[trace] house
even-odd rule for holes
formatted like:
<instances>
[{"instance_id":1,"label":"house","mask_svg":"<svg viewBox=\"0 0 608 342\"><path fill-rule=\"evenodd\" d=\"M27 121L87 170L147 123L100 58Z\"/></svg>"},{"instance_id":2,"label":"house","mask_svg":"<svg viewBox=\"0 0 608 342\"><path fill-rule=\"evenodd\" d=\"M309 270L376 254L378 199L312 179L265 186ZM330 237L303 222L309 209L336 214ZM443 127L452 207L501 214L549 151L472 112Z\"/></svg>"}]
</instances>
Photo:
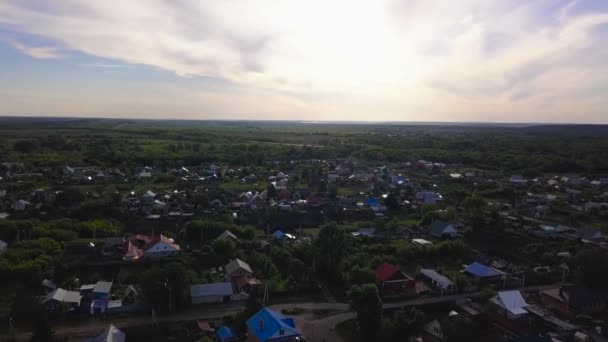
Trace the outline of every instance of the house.
<instances>
[{"instance_id":1,"label":"house","mask_svg":"<svg viewBox=\"0 0 608 342\"><path fill-rule=\"evenodd\" d=\"M436 202L441 198L434 192L426 191L416 192L415 196L416 202L417 200L420 204L431 205L438 203Z\"/></svg>"},{"instance_id":2,"label":"house","mask_svg":"<svg viewBox=\"0 0 608 342\"><path fill-rule=\"evenodd\" d=\"M401 271L398 266L383 262L376 270L376 278L380 289L383 293L404 294L416 294L416 287L415 280Z\"/></svg>"},{"instance_id":3,"label":"house","mask_svg":"<svg viewBox=\"0 0 608 342\"><path fill-rule=\"evenodd\" d=\"M528 182L523 176L519 175L512 175L510 179L510 183L515 187L524 187L526 186Z\"/></svg>"},{"instance_id":4,"label":"house","mask_svg":"<svg viewBox=\"0 0 608 342\"><path fill-rule=\"evenodd\" d=\"M455 225L441 220L435 220L431 225L430 229L431 233L434 237L441 238L455 238L461 236L457 229Z\"/></svg>"},{"instance_id":5,"label":"house","mask_svg":"<svg viewBox=\"0 0 608 342\"><path fill-rule=\"evenodd\" d=\"M218 199L214 199L209 203L212 209L219 210L223 208L224 206L222 202Z\"/></svg>"},{"instance_id":6,"label":"house","mask_svg":"<svg viewBox=\"0 0 608 342\"><path fill-rule=\"evenodd\" d=\"M150 178L152 176L152 172L150 171L144 171L146 170L142 171L138 174L138 178Z\"/></svg>"},{"instance_id":7,"label":"house","mask_svg":"<svg viewBox=\"0 0 608 342\"><path fill-rule=\"evenodd\" d=\"M228 230L226 230L220 234L216 239L218 240L229 239L236 241L238 240L237 236Z\"/></svg>"},{"instance_id":8,"label":"house","mask_svg":"<svg viewBox=\"0 0 608 342\"><path fill-rule=\"evenodd\" d=\"M231 282L224 282L220 283L213 283L193 285L190 288L190 292L191 300L192 304L213 303L221 303L229 301L231 296L233 295L233 287Z\"/></svg>"},{"instance_id":9,"label":"house","mask_svg":"<svg viewBox=\"0 0 608 342\"><path fill-rule=\"evenodd\" d=\"M436 319L434 319L434 320L425 325L423 329L425 333L429 335L432 338L432 341L439 340L443 340L443 335L442 328L440 322ZM431 339L426 339L425 337L424 341L431 340Z\"/></svg>"},{"instance_id":10,"label":"house","mask_svg":"<svg viewBox=\"0 0 608 342\"><path fill-rule=\"evenodd\" d=\"M42 303L47 310L68 309L73 309L80 306L81 301L82 297L79 291L69 291L61 288L57 288L57 289L48 294L43 300Z\"/></svg>"},{"instance_id":11,"label":"house","mask_svg":"<svg viewBox=\"0 0 608 342\"><path fill-rule=\"evenodd\" d=\"M608 299L608 292L604 290L592 289L581 286L564 286L562 287L548 289L541 292L541 297L544 305L563 314L575 315L577 313L585 313L590 314L602 312L607 309Z\"/></svg>"},{"instance_id":12,"label":"house","mask_svg":"<svg viewBox=\"0 0 608 342\"><path fill-rule=\"evenodd\" d=\"M297 339L303 335L296 328L294 319L273 311L266 308L263 308L246 321L248 329L248 342L290 342L297 341Z\"/></svg>"},{"instance_id":13,"label":"house","mask_svg":"<svg viewBox=\"0 0 608 342\"><path fill-rule=\"evenodd\" d=\"M25 200L18 200L13 203L12 208L16 211L23 211L29 208L32 204L29 202Z\"/></svg>"},{"instance_id":14,"label":"house","mask_svg":"<svg viewBox=\"0 0 608 342\"><path fill-rule=\"evenodd\" d=\"M518 319L522 317L528 313L525 308L529 306L523 297L520 291L516 290L512 290L510 291L502 291L492 298L490 300L498 309L500 313L510 319Z\"/></svg>"},{"instance_id":15,"label":"house","mask_svg":"<svg viewBox=\"0 0 608 342\"><path fill-rule=\"evenodd\" d=\"M429 280L436 287L442 291L452 291L455 287L453 282L445 276L439 273L433 269L421 269L420 274Z\"/></svg>"},{"instance_id":16,"label":"house","mask_svg":"<svg viewBox=\"0 0 608 342\"><path fill-rule=\"evenodd\" d=\"M111 323L110 326L99 335L93 337L89 337L82 339L82 342L124 342L127 335Z\"/></svg>"},{"instance_id":17,"label":"house","mask_svg":"<svg viewBox=\"0 0 608 342\"><path fill-rule=\"evenodd\" d=\"M264 209L266 203L265 199L259 193L255 193L257 194L254 194L249 198L247 202L247 206L252 210Z\"/></svg>"},{"instance_id":18,"label":"house","mask_svg":"<svg viewBox=\"0 0 608 342\"><path fill-rule=\"evenodd\" d=\"M507 273L504 272L492 267L487 266L478 262L474 262L465 268L464 273L468 275L473 278L478 286L485 284L491 283L495 283L506 280Z\"/></svg>"},{"instance_id":19,"label":"house","mask_svg":"<svg viewBox=\"0 0 608 342\"><path fill-rule=\"evenodd\" d=\"M231 282L236 293L247 292L249 291L251 287L255 287L260 285L260 281L254 277L251 267L245 262L237 258L229 263L225 267L225 276L226 280Z\"/></svg>"},{"instance_id":20,"label":"house","mask_svg":"<svg viewBox=\"0 0 608 342\"><path fill-rule=\"evenodd\" d=\"M154 237L143 235L135 235L130 237L127 241L123 260L130 261L134 261L144 257L149 258L158 258L174 256L180 252L180 246L174 242L174 240L161 234L160 236Z\"/></svg>"},{"instance_id":21,"label":"house","mask_svg":"<svg viewBox=\"0 0 608 342\"><path fill-rule=\"evenodd\" d=\"M595 228L591 227L583 227L576 230L575 236L579 238L584 241L601 241L605 239L605 235L601 232Z\"/></svg>"},{"instance_id":22,"label":"house","mask_svg":"<svg viewBox=\"0 0 608 342\"><path fill-rule=\"evenodd\" d=\"M374 228L361 228L357 231L350 234L356 237L364 237L372 239L376 237L376 229Z\"/></svg>"},{"instance_id":23,"label":"house","mask_svg":"<svg viewBox=\"0 0 608 342\"><path fill-rule=\"evenodd\" d=\"M276 240L294 240L297 238L293 235L288 233L285 233L281 230L275 230L277 231L273 232L272 237Z\"/></svg>"},{"instance_id":24,"label":"house","mask_svg":"<svg viewBox=\"0 0 608 342\"><path fill-rule=\"evenodd\" d=\"M104 281L98 281L95 285L92 291L93 297L97 299L109 299L110 295L110 292L113 284L112 282Z\"/></svg>"},{"instance_id":25,"label":"house","mask_svg":"<svg viewBox=\"0 0 608 342\"><path fill-rule=\"evenodd\" d=\"M219 327L216 333L216 336L219 341L222 342L238 341L239 339L238 335L229 327L224 325L220 327Z\"/></svg>"},{"instance_id":26,"label":"house","mask_svg":"<svg viewBox=\"0 0 608 342\"><path fill-rule=\"evenodd\" d=\"M425 239L420 238L416 238L411 240L412 244L421 246L430 245L428 246L432 245L432 242Z\"/></svg>"},{"instance_id":27,"label":"house","mask_svg":"<svg viewBox=\"0 0 608 342\"><path fill-rule=\"evenodd\" d=\"M143 195L143 200L148 202L152 202L156 198L157 194L149 190Z\"/></svg>"}]
</instances>

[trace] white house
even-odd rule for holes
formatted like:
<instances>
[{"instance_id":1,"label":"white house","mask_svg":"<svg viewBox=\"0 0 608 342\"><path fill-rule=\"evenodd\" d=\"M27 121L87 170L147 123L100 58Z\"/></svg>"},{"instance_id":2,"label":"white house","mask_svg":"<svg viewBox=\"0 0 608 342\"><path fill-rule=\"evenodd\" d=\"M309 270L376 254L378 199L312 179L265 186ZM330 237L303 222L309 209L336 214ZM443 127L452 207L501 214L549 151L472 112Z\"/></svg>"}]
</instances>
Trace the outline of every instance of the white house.
<instances>
[{"instance_id":1,"label":"white house","mask_svg":"<svg viewBox=\"0 0 608 342\"><path fill-rule=\"evenodd\" d=\"M525 308L529 306L529 305L525 300L519 290L511 290L509 291L502 291L492 298L490 301L499 307L499 310L502 314L510 319L515 319L519 318L528 313L528 312Z\"/></svg>"},{"instance_id":2,"label":"white house","mask_svg":"<svg viewBox=\"0 0 608 342\"><path fill-rule=\"evenodd\" d=\"M192 304L213 303L222 303L228 301L233 294L233 288L231 282L224 282L220 283L215 283L192 285L190 289L191 300Z\"/></svg>"}]
</instances>

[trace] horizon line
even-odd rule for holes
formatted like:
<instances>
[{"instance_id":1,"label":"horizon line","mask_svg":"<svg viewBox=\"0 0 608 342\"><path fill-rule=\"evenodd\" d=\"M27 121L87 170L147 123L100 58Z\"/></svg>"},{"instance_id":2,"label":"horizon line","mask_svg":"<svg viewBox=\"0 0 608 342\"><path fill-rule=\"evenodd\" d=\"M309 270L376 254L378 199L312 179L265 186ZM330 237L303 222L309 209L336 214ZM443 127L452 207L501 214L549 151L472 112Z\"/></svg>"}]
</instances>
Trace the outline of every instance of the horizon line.
<instances>
[{"instance_id":1,"label":"horizon line","mask_svg":"<svg viewBox=\"0 0 608 342\"><path fill-rule=\"evenodd\" d=\"M327 124L358 124L362 125L395 124L405 125L409 124L420 125L440 125L444 124L453 125L474 125L497 126L558 126L562 125L575 126L606 126L608 123L586 123L564 122L519 122L477 121L422 121L412 120L408 121L390 120L385 121L357 120L313 120L291 119L283 119L279 120L273 119L237 119L233 118L221 119L214 119L176 118L137 118L125 117L125 118L97 116L70 116L72 115L59 116L21 115L0 115L0 120L5 119L63 119L68 120L72 119L79 120L126 120L149 121L180 121L185 122L189 121L202 122L263 122L307 124L316 124L320 125Z\"/></svg>"}]
</instances>

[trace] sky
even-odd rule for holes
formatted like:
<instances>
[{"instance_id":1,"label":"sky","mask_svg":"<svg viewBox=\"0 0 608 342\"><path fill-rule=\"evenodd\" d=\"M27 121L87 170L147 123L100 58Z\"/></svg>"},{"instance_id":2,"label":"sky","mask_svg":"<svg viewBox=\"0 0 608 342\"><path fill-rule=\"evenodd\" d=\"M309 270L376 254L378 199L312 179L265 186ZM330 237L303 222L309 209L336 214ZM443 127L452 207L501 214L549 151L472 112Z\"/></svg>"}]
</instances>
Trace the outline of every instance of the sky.
<instances>
[{"instance_id":1,"label":"sky","mask_svg":"<svg viewBox=\"0 0 608 342\"><path fill-rule=\"evenodd\" d=\"M1 0L0 5L0 115L64 116L160 119L360 121L608 123L608 0L313 0L218 0L107 0Z\"/></svg>"}]
</instances>

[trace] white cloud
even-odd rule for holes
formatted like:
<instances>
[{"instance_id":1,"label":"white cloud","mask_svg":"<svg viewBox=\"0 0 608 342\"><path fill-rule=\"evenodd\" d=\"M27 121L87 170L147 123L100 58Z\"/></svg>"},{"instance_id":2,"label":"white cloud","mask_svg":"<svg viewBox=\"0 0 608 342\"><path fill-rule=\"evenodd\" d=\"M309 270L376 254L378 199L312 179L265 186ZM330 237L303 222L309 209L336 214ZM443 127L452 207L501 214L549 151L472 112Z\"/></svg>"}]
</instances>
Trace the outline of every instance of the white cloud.
<instances>
[{"instance_id":1,"label":"white cloud","mask_svg":"<svg viewBox=\"0 0 608 342\"><path fill-rule=\"evenodd\" d=\"M236 86L222 95L222 102L213 94L214 111L236 118L249 108L259 116L271 111L293 119L293 114L331 119L416 120L529 121L531 112L539 113L534 122L572 115L572 121L597 121L608 100L597 88L604 89L608 81L606 60L608 40L597 28L608 23L608 13L573 15L573 8L585 5L585 1L556 1L478 0L445 1L441 0L310 0L301 2L264 0L250 1L153 0L120 2L87 0L69 0L47 3L43 12L26 0L8 0L0 3L0 24L15 30L51 38L69 49L120 62L153 66L185 77L204 76L225 79ZM199 96L185 98L191 108L197 108ZM38 51L38 56L52 56L57 50ZM166 106L157 105L158 110L171 108L168 97ZM250 103L257 96L262 104Z\"/></svg>"},{"instance_id":2,"label":"white cloud","mask_svg":"<svg viewBox=\"0 0 608 342\"><path fill-rule=\"evenodd\" d=\"M39 59L57 59L62 57L57 48L53 47L37 47L25 45L18 42L13 43L14 48L22 53L34 58Z\"/></svg>"}]
</instances>

